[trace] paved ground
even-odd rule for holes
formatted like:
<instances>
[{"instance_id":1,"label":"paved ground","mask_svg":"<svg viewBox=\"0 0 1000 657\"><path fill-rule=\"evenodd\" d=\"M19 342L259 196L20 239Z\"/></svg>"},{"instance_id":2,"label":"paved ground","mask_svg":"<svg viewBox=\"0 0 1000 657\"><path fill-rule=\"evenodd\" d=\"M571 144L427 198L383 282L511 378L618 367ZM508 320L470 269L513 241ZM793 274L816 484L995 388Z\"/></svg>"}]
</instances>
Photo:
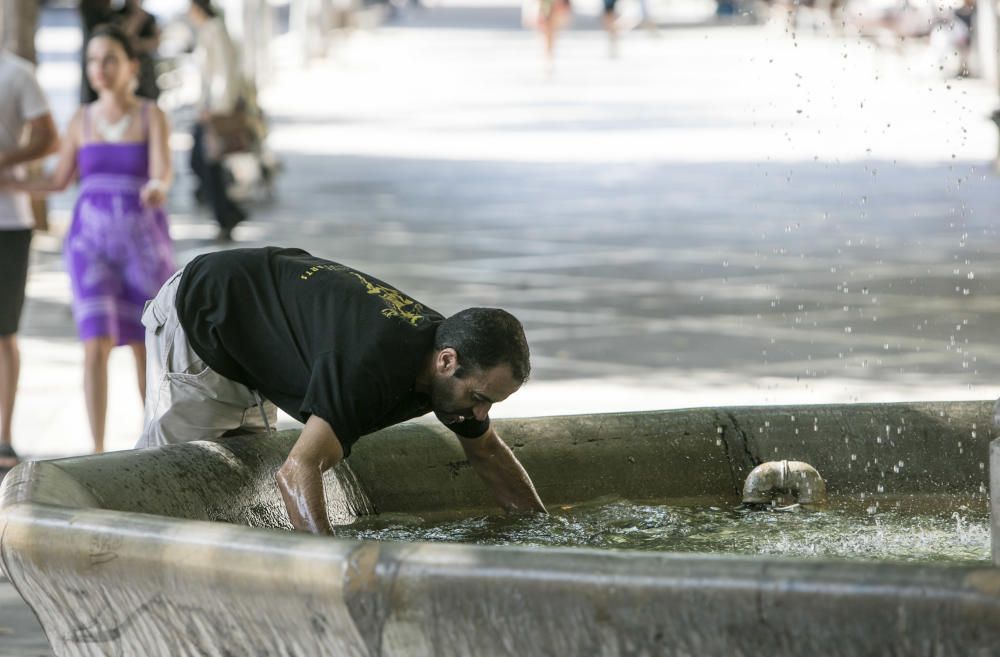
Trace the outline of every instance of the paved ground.
<instances>
[{"instance_id":1,"label":"paved ground","mask_svg":"<svg viewBox=\"0 0 1000 657\"><path fill-rule=\"evenodd\" d=\"M310 67L283 67L263 98L273 117L272 144L286 164L278 197L237 234L242 243L298 245L378 274L445 313L475 304L507 306L525 322L535 361L533 382L496 412L500 415L550 414L717 404L987 398L1000 395L1000 350L994 333L1000 311L996 207L1000 185L987 166L996 149L996 130L986 118L997 95L978 80L940 80L934 61L918 50L905 59L857 40L789 34L772 26L684 27L627 35L619 58L613 61L591 15L563 37L554 73L543 67L537 36L521 30L514 5L433 8L334 47L330 60ZM53 199L55 236L38 239L23 330L23 385L15 424L18 449L35 457L87 452L89 442L79 382L81 355L68 310L68 285L57 254L73 194ZM40 38L47 55L40 74L62 117L71 109L75 73L70 26L50 15ZM126 353L114 356L108 445L127 449L135 438L140 409ZM45 642L10 587L0 586L0 657L46 654ZM189 202L186 177L171 200L173 226L181 261L214 247L211 225Z\"/></svg>"}]
</instances>

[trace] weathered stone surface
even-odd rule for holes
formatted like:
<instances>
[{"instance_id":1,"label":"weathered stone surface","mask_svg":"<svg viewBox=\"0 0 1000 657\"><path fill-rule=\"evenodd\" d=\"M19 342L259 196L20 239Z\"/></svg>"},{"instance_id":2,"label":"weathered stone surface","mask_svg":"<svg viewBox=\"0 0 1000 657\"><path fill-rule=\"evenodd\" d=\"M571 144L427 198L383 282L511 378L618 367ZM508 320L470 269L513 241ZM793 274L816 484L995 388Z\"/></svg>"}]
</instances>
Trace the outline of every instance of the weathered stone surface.
<instances>
[{"instance_id":1,"label":"weathered stone surface","mask_svg":"<svg viewBox=\"0 0 1000 657\"><path fill-rule=\"evenodd\" d=\"M1000 645L1000 568L939 566L436 544L394 544L324 538L274 530L288 527L272 477L296 437L288 432L272 436L246 436L142 451L28 464L17 467L0 488L0 558L11 580L38 615L59 657L130 655L344 655L397 657L599 655L797 656L810 654L851 657L878 654L987 657ZM610 493L636 498L736 497L741 474L763 457L800 459L820 464L833 495L869 489L885 472L859 463L905 462L892 481L893 492L978 492L987 474L978 465L992 436L989 402L973 403L710 409L509 420L496 425L524 462L547 501L575 501ZM488 502L455 441L441 429L417 422L387 430L358 443L349 465L326 480L334 519L344 523L367 508L354 489L358 484L383 511L466 507ZM961 437L963 452L942 458Z\"/></svg>"},{"instance_id":2,"label":"weathered stone surface","mask_svg":"<svg viewBox=\"0 0 1000 657\"><path fill-rule=\"evenodd\" d=\"M924 403L714 408L497 420L495 425L530 473L545 502L573 502L615 493L630 499L657 499L709 497L739 500L745 478L756 465L769 460L801 460L815 466L834 494L876 493L880 483L885 494L986 493L989 441L998 434L991 424L991 402ZM464 460L459 444L445 428L435 424L411 423L364 438L355 446L350 464L378 510L411 511L490 505L490 498Z\"/></svg>"}]
</instances>

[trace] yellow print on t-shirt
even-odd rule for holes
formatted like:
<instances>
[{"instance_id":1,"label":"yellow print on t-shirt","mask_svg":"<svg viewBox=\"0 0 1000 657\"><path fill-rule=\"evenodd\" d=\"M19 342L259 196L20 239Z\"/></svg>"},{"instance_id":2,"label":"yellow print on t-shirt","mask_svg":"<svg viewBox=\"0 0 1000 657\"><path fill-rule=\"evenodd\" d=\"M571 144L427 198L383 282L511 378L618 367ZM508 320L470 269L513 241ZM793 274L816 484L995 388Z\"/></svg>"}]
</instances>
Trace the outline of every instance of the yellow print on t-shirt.
<instances>
[{"instance_id":1,"label":"yellow print on t-shirt","mask_svg":"<svg viewBox=\"0 0 1000 657\"><path fill-rule=\"evenodd\" d=\"M381 311L382 315L388 318L398 317L415 327L425 317L421 314L424 308L421 304L405 296L397 290L387 286L374 284L366 279L363 275L343 265L329 264L312 266L299 277L303 280L308 280L317 272L323 270L341 272L345 272L357 278L366 288L368 294L379 296L387 307Z\"/></svg>"}]
</instances>

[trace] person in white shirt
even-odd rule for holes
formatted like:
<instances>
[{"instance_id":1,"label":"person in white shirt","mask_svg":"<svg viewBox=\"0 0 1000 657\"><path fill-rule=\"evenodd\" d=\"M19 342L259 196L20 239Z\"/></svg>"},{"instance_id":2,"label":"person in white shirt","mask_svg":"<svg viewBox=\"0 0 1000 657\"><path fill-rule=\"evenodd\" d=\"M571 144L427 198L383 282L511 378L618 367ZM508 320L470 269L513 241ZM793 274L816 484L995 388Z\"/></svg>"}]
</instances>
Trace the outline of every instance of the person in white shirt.
<instances>
[{"instance_id":1,"label":"person in white shirt","mask_svg":"<svg viewBox=\"0 0 1000 657\"><path fill-rule=\"evenodd\" d=\"M30 245L34 221L28 194L0 191L0 471L17 464L17 455L12 446L12 419L20 368L20 355L16 337L25 295ZM31 64L9 52L0 50L0 169L0 180L20 179L25 175L24 164L54 152L58 146L58 134L44 95L37 81Z\"/></svg>"},{"instance_id":2,"label":"person in white shirt","mask_svg":"<svg viewBox=\"0 0 1000 657\"><path fill-rule=\"evenodd\" d=\"M209 205L220 228L219 241L231 241L233 228L246 219L246 213L228 194L225 174L217 147L212 146L211 118L232 115L242 100L243 80L236 51L226 29L223 18L209 0L192 0L189 10L189 17L197 31L196 54L201 76L201 94L197 105L199 119L194 129L190 164L200 183L196 197Z\"/></svg>"}]
</instances>

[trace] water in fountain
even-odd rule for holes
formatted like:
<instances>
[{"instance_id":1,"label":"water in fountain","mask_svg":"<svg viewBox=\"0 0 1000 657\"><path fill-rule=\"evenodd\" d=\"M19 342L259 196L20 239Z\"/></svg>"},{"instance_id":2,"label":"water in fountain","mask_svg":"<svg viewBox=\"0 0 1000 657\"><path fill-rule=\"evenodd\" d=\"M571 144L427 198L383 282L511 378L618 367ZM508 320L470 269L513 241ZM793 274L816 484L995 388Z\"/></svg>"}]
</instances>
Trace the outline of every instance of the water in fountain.
<instances>
[{"instance_id":1,"label":"water in fountain","mask_svg":"<svg viewBox=\"0 0 1000 657\"><path fill-rule=\"evenodd\" d=\"M339 525L352 522L357 518L374 514L375 510L366 492L355 474L346 461L342 461L332 471L327 473L324 478L325 495L327 504L327 511L332 524Z\"/></svg>"},{"instance_id":2,"label":"water in fountain","mask_svg":"<svg viewBox=\"0 0 1000 657\"><path fill-rule=\"evenodd\" d=\"M989 507L982 498L935 500L924 498L889 501L834 500L824 508L756 511L725 506L639 503L621 499L603 498L582 504L552 507L551 515L511 517L481 513L444 517L386 514L361 518L353 525L338 528L339 536L392 541L441 541L501 545L581 547L682 552L703 552L920 562L987 563L990 559Z\"/></svg>"}]
</instances>

